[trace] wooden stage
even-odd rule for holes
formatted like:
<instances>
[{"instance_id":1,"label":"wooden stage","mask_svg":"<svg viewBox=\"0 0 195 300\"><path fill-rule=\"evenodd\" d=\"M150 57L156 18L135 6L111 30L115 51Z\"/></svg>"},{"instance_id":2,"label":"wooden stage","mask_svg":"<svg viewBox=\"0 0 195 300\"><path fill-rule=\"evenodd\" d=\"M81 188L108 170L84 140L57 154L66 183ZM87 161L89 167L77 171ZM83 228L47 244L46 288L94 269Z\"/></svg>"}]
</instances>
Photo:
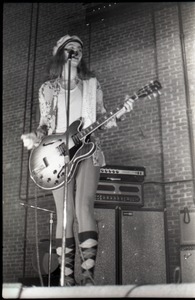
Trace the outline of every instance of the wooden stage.
<instances>
[{"instance_id":1,"label":"wooden stage","mask_svg":"<svg viewBox=\"0 0 195 300\"><path fill-rule=\"evenodd\" d=\"M26 287L19 283L3 283L2 297L5 299L55 299L78 298L195 298L195 283L164 284L148 285L114 285L96 286L92 286L84 287L86 286L66 287L36 287L34 286L30 287Z\"/></svg>"}]
</instances>

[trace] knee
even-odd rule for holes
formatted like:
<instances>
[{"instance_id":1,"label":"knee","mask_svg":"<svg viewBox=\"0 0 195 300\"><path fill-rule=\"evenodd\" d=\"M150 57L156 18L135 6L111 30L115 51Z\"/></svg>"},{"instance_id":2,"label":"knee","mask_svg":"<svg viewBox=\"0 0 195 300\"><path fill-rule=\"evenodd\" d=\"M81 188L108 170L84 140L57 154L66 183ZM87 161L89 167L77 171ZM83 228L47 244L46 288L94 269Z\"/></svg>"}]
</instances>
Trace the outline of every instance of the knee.
<instances>
[{"instance_id":1,"label":"knee","mask_svg":"<svg viewBox=\"0 0 195 300\"><path fill-rule=\"evenodd\" d=\"M72 224L73 224L74 219L74 215L72 209L68 209L68 206L65 212L65 216L64 216L63 215L63 209L59 212L58 210L57 213L57 222L58 226L61 226L63 223L63 218L65 217L66 219L67 224L71 225Z\"/></svg>"}]
</instances>

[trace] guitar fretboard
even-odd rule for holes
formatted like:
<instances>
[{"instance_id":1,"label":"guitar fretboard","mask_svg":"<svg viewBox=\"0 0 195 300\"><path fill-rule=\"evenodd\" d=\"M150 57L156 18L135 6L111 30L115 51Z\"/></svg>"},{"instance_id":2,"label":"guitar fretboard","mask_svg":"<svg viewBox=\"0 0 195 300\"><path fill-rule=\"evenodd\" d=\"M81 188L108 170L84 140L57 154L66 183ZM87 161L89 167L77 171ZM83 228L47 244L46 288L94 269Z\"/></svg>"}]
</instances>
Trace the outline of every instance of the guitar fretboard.
<instances>
[{"instance_id":1,"label":"guitar fretboard","mask_svg":"<svg viewBox=\"0 0 195 300\"><path fill-rule=\"evenodd\" d=\"M96 130L101 126L104 124L116 115L119 111L123 109L124 106L122 105L120 106L114 110L110 112L105 114L102 116L95 122L86 128L82 130L83 131L77 133L78 138L81 140L86 138L86 136L87 136Z\"/></svg>"},{"instance_id":2,"label":"guitar fretboard","mask_svg":"<svg viewBox=\"0 0 195 300\"><path fill-rule=\"evenodd\" d=\"M124 108L124 104L122 105L121 105L112 111L103 115L95 122L86 128L82 130L75 135L77 139L81 140L80 141L84 139L90 134L100 127L112 118L121 110ZM154 92L158 92L160 91L158 90L162 88L160 83L156 80L157 81L151 81L150 84L147 85L142 88L130 98L134 100L134 101L139 99L140 98L148 96L154 93Z\"/></svg>"}]
</instances>

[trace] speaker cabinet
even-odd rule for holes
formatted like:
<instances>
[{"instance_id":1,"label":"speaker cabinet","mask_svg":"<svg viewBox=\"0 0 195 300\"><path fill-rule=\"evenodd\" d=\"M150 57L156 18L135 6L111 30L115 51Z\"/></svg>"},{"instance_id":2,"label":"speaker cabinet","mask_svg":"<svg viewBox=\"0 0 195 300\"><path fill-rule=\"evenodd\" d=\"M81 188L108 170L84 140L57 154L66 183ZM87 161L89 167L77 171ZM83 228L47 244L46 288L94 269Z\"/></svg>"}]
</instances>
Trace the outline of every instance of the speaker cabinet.
<instances>
[{"instance_id":1,"label":"speaker cabinet","mask_svg":"<svg viewBox=\"0 0 195 300\"><path fill-rule=\"evenodd\" d=\"M180 227L181 237L180 244L183 245L195 245L195 210L188 210L186 207L185 209L180 211Z\"/></svg>"},{"instance_id":2,"label":"speaker cabinet","mask_svg":"<svg viewBox=\"0 0 195 300\"><path fill-rule=\"evenodd\" d=\"M193 247L186 247L182 249L180 249L180 253L181 271L181 275L182 283L190 283L195 282L195 246Z\"/></svg>"},{"instance_id":3,"label":"speaker cabinet","mask_svg":"<svg viewBox=\"0 0 195 300\"><path fill-rule=\"evenodd\" d=\"M95 282L99 285L112 285L116 283L116 229L115 216L116 212L115 209L95 209L95 214L98 226L99 234L99 240L97 258L96 262L95 275Z\"/></svg>"},{"instance_id":4,"label":"speaker cabinet","mask_svg":"<svg viewBox=\"0 0 195 300\"><path fill-rule=\"evenodd\" d=\"M115 239L116 241L116 228L115 219L116 209L110 209L95 208L95 216L98 228L98 235L99 239L98 244L98 249L95 267L94 278L96 285L116 285L116 262L115 264L116 256L116 249L115 251L116 244ZM78 251L78 246L77 250L75 262L75 274L77 282L80 282L81 277L80 264L81 266L80 257Z\"/></svg>"},{"instance_id":5,"label":"speaker cabinet","mask_svg":"<svg viewBox=\"0 0 195 300\"><path fill-rule=\"evenodd\" d=\"M166 264L165 245L164 222L164 212L160 211L154 211L135 208L131 209L128 207L125 209L118 206L113 208L109 207L95 207L95 216L97 223L99 240L98 241L98 247L94 277L96 285L111 285L146 284L159 284L166 283ZM78 239L78 229L76 225L75 232L76 242L77 244L75 262L75 278L79 285L81 278L81 259L79 254ZM43 267L43 274L47 273L47 267L48 255L44 251ZM59 281L59 273L52 274L52 285L56 285L57 280Z\"/></svg>"},{"instance_id":6,"label":"speaker cabinet","mask_svg":"<svg viewBox=\"0 0 195 300\"><path fill-rule=\"evenodd\" d=\"M121 210L121 236L122 241L121 245L122 273L122 284L157 284L166 283L166 264L165 245L164 222L164 212L160 211L143 211Z\"/></svg>"}]
</instances>

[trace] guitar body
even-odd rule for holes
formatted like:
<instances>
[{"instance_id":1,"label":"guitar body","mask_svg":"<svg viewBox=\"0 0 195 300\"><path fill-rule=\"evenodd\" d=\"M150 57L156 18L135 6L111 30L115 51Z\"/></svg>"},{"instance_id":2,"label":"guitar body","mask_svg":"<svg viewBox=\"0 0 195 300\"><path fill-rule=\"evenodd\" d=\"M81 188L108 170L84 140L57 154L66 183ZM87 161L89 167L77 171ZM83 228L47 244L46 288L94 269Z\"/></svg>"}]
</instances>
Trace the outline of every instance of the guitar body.
<instances>
[{"instance_id":1,"label":"guitar body","mask_svg":"<svg viewBox=\"0 0 195 300\"><path fill-rule=\"evenodd\" d=\"M47 190L51 190L56 189L60 187L64 184L65 162L65 156L67 155L66 144L67 134L66 132L63 134L59 134L51 135L44 137L38 147L32 149L30 156L29 163L29 167L30 175L35 184L41 188ZM94 152L96 147L93 142L79 141L78 145L73 140L74 135L78 133L82 127L82 122L78 120L70 124L69 131L68 147L69 151L68 172L68 182L70 182L74 174L76 169L79 162L91 156Z\"/></svg>"}]
</instances>

